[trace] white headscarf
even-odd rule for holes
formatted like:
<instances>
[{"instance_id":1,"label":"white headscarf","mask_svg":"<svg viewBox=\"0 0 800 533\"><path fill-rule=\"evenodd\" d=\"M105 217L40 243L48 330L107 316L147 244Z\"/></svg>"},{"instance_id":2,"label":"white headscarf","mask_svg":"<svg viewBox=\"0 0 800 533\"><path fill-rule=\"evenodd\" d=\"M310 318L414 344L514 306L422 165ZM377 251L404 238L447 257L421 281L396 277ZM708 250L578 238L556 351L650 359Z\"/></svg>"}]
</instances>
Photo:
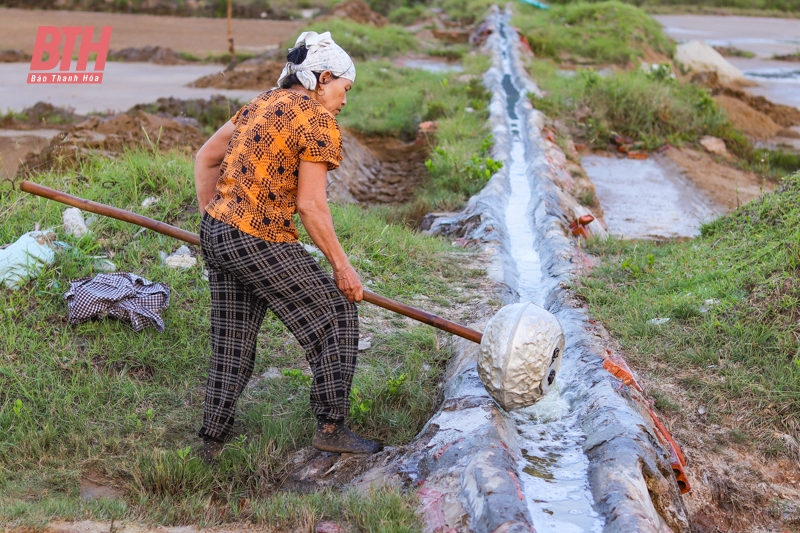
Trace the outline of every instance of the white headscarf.
<instances>
[{"instance_id":1,"label":"white headscarf","mask_svg":"<svg viewBox=\"0 0 800 533\"><path fill-rule=\"evenodd\" d=\"M348 54L332 40L330 32L318 33L310 31L301 34L295 44L294 49L304 44L308 51L305 60L299 64L287 62L278 80L278 87L282 81L291 74L295 74L305 88L309 90L314 90L318 84L314 72L320 73L328 69L334 76L345 78L354 82L356 74L354 63Z\"/></svg>"}]
</instances>

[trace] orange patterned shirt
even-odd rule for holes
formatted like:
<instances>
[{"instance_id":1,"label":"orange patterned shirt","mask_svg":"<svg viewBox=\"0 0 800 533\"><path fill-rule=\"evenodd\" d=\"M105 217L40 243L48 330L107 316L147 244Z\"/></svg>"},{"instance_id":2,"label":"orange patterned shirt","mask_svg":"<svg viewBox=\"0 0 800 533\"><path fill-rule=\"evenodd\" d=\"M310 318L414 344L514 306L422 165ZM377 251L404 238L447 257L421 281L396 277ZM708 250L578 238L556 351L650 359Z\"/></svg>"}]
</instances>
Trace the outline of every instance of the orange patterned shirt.
<instances>
[{"instance_id":1,"label":"orange patterned shirt","mask_svg":"<svg viewBox=\"0 0 800 533\"><path fill-rule=\"evenodd\" d=\"M293 221L296 205L299 161L326 162L329 170L337 168L342 158L342 137L335 117L320 104L307 96L285 89L273 89L262 94L240 109L232 119L235 128L220 170L221 176L216 186L217 194L207 208L209 215L246 233L270 242L292 242L298 240L298 233Z\"/></svg>"}]
</instances>

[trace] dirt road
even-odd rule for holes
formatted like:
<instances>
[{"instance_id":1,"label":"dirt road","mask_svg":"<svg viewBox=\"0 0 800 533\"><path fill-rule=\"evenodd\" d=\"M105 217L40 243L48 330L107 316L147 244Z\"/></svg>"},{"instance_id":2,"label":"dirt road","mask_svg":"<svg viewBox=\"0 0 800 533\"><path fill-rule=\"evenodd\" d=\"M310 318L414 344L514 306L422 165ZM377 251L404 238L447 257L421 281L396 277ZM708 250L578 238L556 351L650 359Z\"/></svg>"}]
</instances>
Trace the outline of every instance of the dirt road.
<instances>
[{"instance_id":1,"label":"dirt road","mask_svg":"<svg viewBox=\"0 0 800 533\"><path fill-rule=\"evenodd\" d=\"M149 45L159 45L180 52L187 52L203 57L210 53L221 54L227 51L227 37L226 20L218 18L180 17L68 11L52 11L0 8L0 49L20 49L32 54L37 27L41 25L66 26L95 26L95 39L99 39L99 27L111 25L113 29L110 48L116 50L128 47L141 47ZM304 22L247 19L233 21L233 29L236 48L241 51L260 52L275 48L283 41L293 36Z\"/></svg>"},{"instance_id":2,"label":"dirt road","mask_svg":"<svg viewBox=\"0 0 800 533\"><path fill-rule=\"evenodd\" d=\"M224 67L214 64L167 66L144 63L125 63L111 62L106 64L102 84L95 85L65 84L25 84L29 65L21 63L0 64L0 113L9 110L19 111L40 101L71 108L80 115L95 111L124 111L137 104L153 102L162 97L174 97L184 99L207 98L213 94L223 94L232 98L248 101L264 90L269 89L272 85L265 86L262 90L240 90L204 89L188 87L189 83L202 76L220 71Z\"/></svg>"}]
</instances>

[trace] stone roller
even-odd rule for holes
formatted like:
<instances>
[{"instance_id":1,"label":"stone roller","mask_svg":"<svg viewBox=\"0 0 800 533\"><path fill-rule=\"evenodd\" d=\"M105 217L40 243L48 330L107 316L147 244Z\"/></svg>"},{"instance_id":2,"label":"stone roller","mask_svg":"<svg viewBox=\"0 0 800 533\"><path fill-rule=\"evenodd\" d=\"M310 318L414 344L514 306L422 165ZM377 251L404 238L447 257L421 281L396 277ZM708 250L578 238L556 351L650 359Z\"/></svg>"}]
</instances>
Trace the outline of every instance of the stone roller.
<instances>
[{"instance_id":1,"label":"stone roller","mask_svg":"<svg viewBox=\"0 0 800 533\"><path fill-rule=\"evenodd\" d=\"M554 383L561 364L565 340L563 330L554 315L530 302L511 304L501 309L489 322L483 334L424 311L379 295L364 289L364 300L371 303L479 344L478 373L489 393L504 409L509 410L530 406L543 397ZM77 197L24 180L19 186L22 191L60 202L87 211L132 223L195 245L200 245L199 235L132 212Z\"/></svg>"}]
</instances>

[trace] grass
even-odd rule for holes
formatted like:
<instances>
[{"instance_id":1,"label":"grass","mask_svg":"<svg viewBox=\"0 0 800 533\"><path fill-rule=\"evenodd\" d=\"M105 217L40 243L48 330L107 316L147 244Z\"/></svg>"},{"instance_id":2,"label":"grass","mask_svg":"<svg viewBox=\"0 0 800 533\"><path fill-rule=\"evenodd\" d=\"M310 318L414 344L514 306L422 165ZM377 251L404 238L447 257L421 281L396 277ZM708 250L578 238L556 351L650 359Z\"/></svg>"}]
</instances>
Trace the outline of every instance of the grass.
<instances>
[{"instance_id":1,"label":"grass","mask_svg":"<svg viewBox=\"0 0 800 533\"><path fill-rule=\"evenodd\" d=\"M220 467L211 470L197 460L199 440L194 436L199 424L208 353L208 291L201 267L177 271L161 265L159 250L170 252L181 244L174 240L119 221L99 217L90 234L78 240L60 233L62 205L5 188L0 209L0 242L12 242L35 225L54 228L71 247L38 277L18 292L0 290L0 361L0 526L40 525L52 518L128 519L167 524L217 524L246 519L280 529L281 522L302 528L310 520L344 518L360 531L416 531L420 527L412 511L415 496L388 489L369 495L291 496L274 493L287 455L310 442L314 422L309 410L307 384L294 373L255 382L241 397L236 431L241 435L227 446ZM363 407L352 421L359 432L395 445L407 442L426 422L436 404L436 384L449 353L431 328L394 321L391 330L382 330L377 309L364 304L360 308L374 347L362 353L354 384ZM428 293L445 306L454 299L453 285L469 276L439 256L450 248L440 240L424 237L355 206L332 206L338 235L354 264L373 291L402 299ZM113 160L97 157L84 162L77 175L42 174L34 181L84 197L138 212L193 231L198 231L191 158L175 153L133 151ZM168 329L161 335L151 328L138 333L119 321L106 319L69 327L63 297L69 280L94 275L93 256L108 255L119 268L171 286L171 305L163 314ZM269 315L260 333L255 377L273 367L303 371L302 352L285 327ZM78 497L79 478L89 470L102 472L125 491L122 499L85 502ZM138 206L148 195L162 198L147 210Z\"/></svg>"},{"instance_id":2,"label":"grass","mask_svg":"<svg viewBox=\"0 0 800 533\"><path fill-rule=\"evenodd\" d=\"M671 54L672 44L662 31L660 24L648 16L644 11L633 6L616 1L595 3L580 2L554 6L548 10L540 10L526 4L520 4L515 7L516 14L511 21L528 40L532 50L537 56L577 62L606 63L621 65L628 65L643 57L648 49L664 54Z\"/></svg>"},{"instance_id":3,"label":"grass","mask_svg":"<svg viewBox=\"0 0 800 533\"><path fill-rule=\"evenodd\" d=\"M733 139L732 128L724 112L718 109L713 99L705 88L679 82L666 76L656 75L637 69L612 75L601 76L591 69L582 69L573 75L565 76L551 61L533 60L529 65L530 72L547 94L542 98L531 96L534 105L550 117L564 119L581 140L588 143L605 146L613 133L627 135L648 149L654 149L667 142L678 144L695 141L703 135L709 134L725 138L727 144L746 143L745 139Z\"/></svg>"},{"instance_id":4,"label":"grass","mask_svg":"<svg viewBox=\"0 0 800 533\"><path fill-rule=\"evenodd\" d=\"M587 250L602 257L602 264L580 281L579 294L588 302L592 314L606 325L641 368L647 368L655 383L662 378L677 382L690 403L706 406L717 422L726 417L735 417L762 450L798 453L787 449L775 431L799 437L800 429L797 422L800 409L800 210L800 173L784 178L780 189L702 227L702 235L693 241L662 244L614 240L590 243ZM654 397L662 409L677 409L672 400L661 392ZM671 318L667 324L652 325L647 322L654 318Z\"/></svg>"},{"instance_id":5,"label":"grass","mask_svg":"<svg viewBox=\"0 0 800 533\"><path fill-rule=\"evenodd\" d=\"M394 25L388 25L380 28L367 24L361 24L348 19L330 19L323 22L314 22L306 27L301 31L316 31L320 33L330 31L333 38L354 60L363 60L371 58L389 58L407 53L417 49L417 41L413 34L402 28ZM294 37L284 43L284 48L291 48L297 39Z\"/></svg>"}]
</instances>

